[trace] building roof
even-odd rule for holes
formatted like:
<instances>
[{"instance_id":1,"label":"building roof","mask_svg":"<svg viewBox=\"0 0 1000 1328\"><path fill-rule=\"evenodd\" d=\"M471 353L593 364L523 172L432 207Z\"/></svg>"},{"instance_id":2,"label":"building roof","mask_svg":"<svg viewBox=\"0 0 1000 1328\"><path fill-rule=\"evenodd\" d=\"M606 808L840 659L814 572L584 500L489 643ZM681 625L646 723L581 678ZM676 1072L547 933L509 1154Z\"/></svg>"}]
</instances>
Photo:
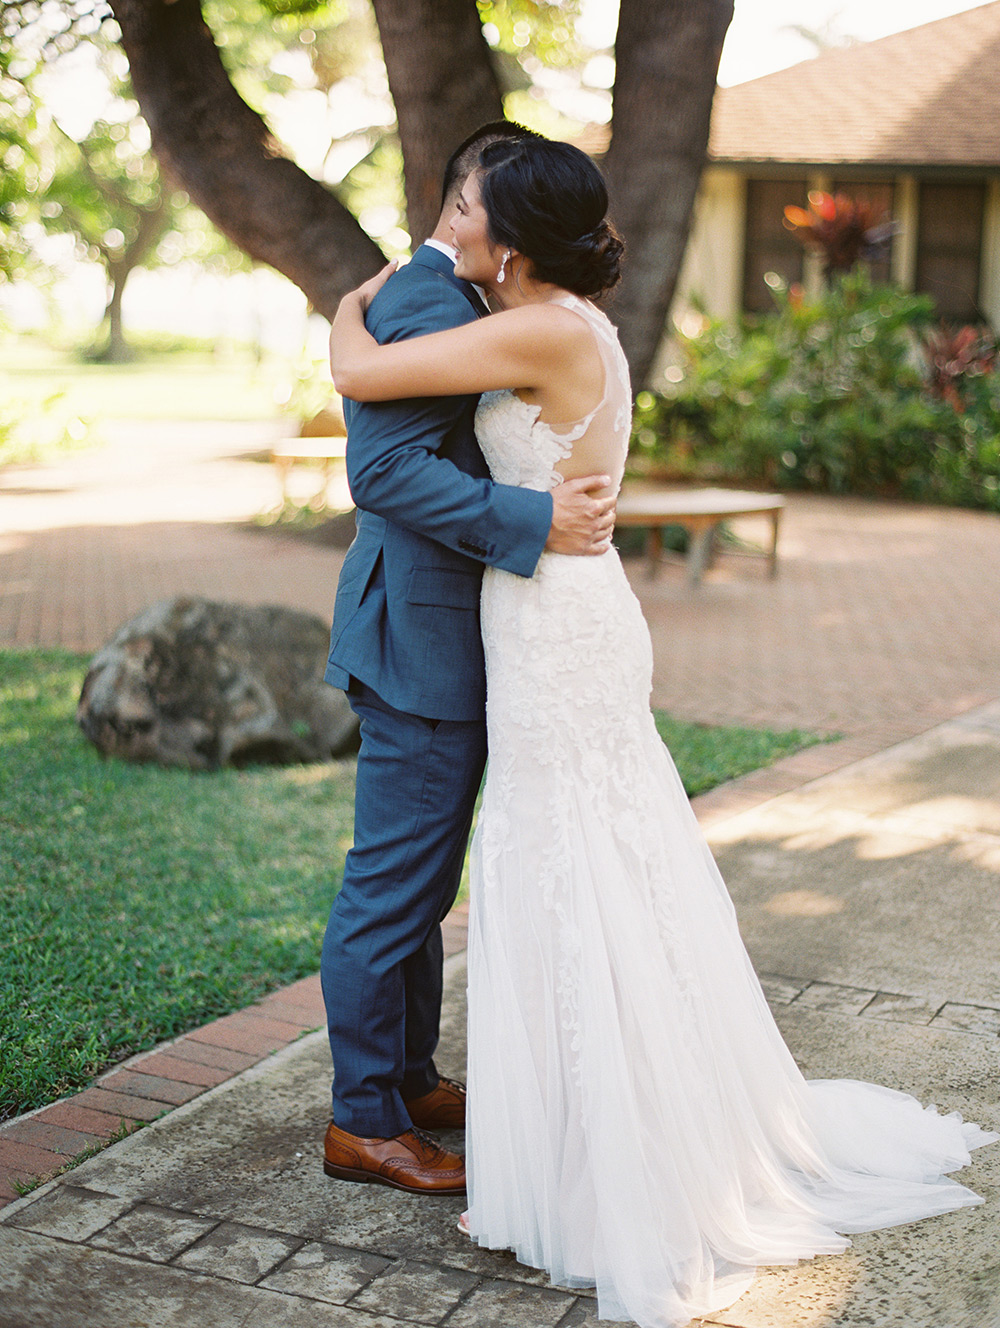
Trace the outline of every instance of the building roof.
<instances>
[{"instance_id":1,"label":"building roof","mask_svg":"<svg viewBox=\"0 0 1000 1328\"><path fill-rule=\"evenodd\" d=\"M829 50L794 67L716 92L709 147L709 161L730 162L920 166L1000 167L1000 0L875 41Z\"/></svg>"}]
</instances>

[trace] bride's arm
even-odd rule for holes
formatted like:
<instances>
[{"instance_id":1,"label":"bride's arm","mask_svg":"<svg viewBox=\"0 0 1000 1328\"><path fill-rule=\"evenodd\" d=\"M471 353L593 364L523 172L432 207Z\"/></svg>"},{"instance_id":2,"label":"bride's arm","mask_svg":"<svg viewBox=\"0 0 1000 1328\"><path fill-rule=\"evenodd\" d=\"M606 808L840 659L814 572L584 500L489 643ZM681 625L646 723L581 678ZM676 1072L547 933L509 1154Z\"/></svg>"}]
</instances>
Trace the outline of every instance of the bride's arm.
<instances>
[{"instance_id":1,"label":"bride's arm","mask_svg":"<svg viewBox=\"0 0 1000 1328\"><path fill-rule=\"evenodd\" d=\"M500 388L543 388L586 343L587 330L579 318L561 307L530 305L496 314L458 328L379 345L363 326L367 286L342 299L331 330L331 366L335 388L342 395L357 401L387 401L401 398L473 394Z\"/></svg>"}]
</instances>

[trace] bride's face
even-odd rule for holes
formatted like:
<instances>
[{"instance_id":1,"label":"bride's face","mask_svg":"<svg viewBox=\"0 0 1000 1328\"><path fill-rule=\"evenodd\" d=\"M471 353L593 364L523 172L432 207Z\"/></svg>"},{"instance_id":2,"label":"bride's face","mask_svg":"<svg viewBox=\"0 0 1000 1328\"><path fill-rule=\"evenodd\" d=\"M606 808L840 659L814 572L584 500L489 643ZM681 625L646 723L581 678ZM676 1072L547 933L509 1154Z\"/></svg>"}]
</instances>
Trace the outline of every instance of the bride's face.
<instances>
[{"instance_id":1,"label":"bride's face","mask_svg":"<svg viewBox=\"0 0 1000 1328\"><path fill-rule=\"evenodd\" d=\"M486 285L496 277L504 251L501 247L492 245L488 235L487 215L481 200L478 172L472 172L463 186L455 212L450 223L455 247L458 255L454 269L457 276L480 285Z\"/></svg>"}]
</instances>

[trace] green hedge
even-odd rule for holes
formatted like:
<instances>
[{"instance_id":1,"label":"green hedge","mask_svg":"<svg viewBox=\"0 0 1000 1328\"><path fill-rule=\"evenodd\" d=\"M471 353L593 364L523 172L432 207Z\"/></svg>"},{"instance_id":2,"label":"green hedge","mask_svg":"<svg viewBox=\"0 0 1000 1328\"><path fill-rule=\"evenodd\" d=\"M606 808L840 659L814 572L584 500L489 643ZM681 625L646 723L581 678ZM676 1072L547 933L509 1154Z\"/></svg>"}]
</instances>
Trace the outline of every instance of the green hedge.
<instances>
[{"instance_id":1,"label":"green hedge","mask_svg":"<svg viewBox=\"0 0 1000 1328\"><path fill-rule=\"evenodd\" d=\"M738 322L708 321L699 335L680 338L681 364L677 382L661 392L639 393L633 448L635 468L667 471L672 477L915 499L1000 510L1000 372L970 373L958 378L959 408L930 392L921 344L934 316L930 298L872 284L863 267L835 280L821 296L809 299L778 289L773 314Z\"/></svg>"}]
</instances>

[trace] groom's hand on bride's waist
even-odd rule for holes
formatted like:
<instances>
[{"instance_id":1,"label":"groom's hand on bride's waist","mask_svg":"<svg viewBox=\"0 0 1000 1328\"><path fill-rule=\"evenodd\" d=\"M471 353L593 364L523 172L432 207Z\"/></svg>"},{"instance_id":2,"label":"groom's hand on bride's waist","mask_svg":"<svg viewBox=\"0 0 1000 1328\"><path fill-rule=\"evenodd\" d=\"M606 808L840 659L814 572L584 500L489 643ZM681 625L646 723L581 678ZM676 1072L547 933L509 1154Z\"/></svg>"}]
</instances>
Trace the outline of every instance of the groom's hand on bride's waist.
<instances>
[{"instance_id":1,"label":"groom's hand on bride's waist","mask_svg":"<svg viewBox=\"0 0 1000 1328\"><path fill-rule=\"evenodd\" d=\"M610 485L610 477L605 474L566 480L551 491L553 503L552 523L545 548L549 552L572 555L598 555L607 551L611 543L615 518L615 496L600 496Z\"/></svg>"}]
</instances>

